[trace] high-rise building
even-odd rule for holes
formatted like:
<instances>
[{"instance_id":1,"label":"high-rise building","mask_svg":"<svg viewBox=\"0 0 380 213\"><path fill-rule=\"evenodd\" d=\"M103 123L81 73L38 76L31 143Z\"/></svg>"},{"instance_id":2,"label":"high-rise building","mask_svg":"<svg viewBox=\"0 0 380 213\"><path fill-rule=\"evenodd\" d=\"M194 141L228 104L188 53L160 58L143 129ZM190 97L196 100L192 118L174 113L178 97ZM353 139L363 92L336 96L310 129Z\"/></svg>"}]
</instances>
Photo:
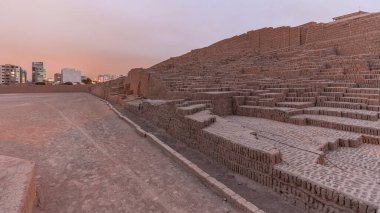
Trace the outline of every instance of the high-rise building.
<instances>
[{"instance_id":1,"label":"high-rise building","mask_svg":"<svg viewBox=\"0 0 380 213\"><path fill-rule=\"evenodd\" d=\"M24 71L21 67L20 74L20 83L27 83L27 73L25 69Z\"/></svg>"},{"instance_id":2,"label":"high-rise building","mask_svg":"<svg viewBox=\"0 0 380 213\"><path fill-rule=\"evenodd\" d=\"M78 70L71 68L63 68L61 71L61 82L64 83L68 82L77 83L81 83L81 72Z\"/></svg>"},{"instance_id":3,"label":"high-rise building","mask_svg":"<svg viewBox=\"0 0 380 213\"><path fill-rule=\"evenodd\" d=\"M46 68L45 70L43 62L33 62L32 65L32 82L36 83L37 82L44 82L46 79Z\"/></svg>"},{"instance_id":4,"label":"high-rise building","mask_svg":"<svg viewBox=\"0 0 380 213\"><path fill-rule=\"evenodd\" d=\"M8 64L4 64L6 65L0 65L0 84L9 84L26 83L26 71L21 68L21 67L14 65Z\"/></svg>"},{"instance_id":5,"label":"high-rise building","mask_svg":"<svg viewBox=\"0 0 380 213\"><path fill-rule=\"evenodd\" d=\"M62 80L61 75L62 77L61 73L55 73L54 76L54 82L61 82L61 78Z\"/></svg>"}]
</instances>

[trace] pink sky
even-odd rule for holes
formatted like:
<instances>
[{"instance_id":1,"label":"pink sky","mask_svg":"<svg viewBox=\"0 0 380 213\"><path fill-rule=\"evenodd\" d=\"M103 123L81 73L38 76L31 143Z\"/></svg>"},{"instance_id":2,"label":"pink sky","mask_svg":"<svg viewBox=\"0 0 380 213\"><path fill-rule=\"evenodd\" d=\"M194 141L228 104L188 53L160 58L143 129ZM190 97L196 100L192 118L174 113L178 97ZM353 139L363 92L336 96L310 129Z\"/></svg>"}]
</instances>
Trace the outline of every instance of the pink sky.
<instances>
[{"instance_id":1,"label":"pink sky","mask_svg":"<svg viewBox=\"0 0 380 213\"><path fill-rule=\"evenodd\" d=\"M209 45L219 40L243 33L250 30L269 26L298 25L313 20L323 22L329 21L332 17L356 11L360 8L367 11L378 12L380 8L380 2L372 0L344 0L322 0L318 1L300 0L285 1L281 0L195 0L189 1L181 0L8 0L0 0L0 64L9 63L19 65L26 69L30 78L31 65L32 61L43 61L50 77L65 67L72 67L81 70L83 74L93 78L99 74L107 73L114 74L126 74L132 67L149 67L172 56L181 55L191 50Z\"/></svg>"}]
</instances>

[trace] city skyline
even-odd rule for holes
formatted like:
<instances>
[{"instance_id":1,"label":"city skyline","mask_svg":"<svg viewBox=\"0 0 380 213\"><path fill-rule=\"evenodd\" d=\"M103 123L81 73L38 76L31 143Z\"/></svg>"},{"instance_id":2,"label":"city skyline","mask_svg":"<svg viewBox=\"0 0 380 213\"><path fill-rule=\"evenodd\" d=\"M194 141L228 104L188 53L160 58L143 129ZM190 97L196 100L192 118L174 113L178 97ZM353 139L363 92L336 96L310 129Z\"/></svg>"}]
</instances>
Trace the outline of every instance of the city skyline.
<instances>
[{"instance_id":1,"label":"city skyline","mask_svg":"<svg viewBox=\"0 0 380 213\"><path fill-rule=\"evenodd\" d=\"M0 31L3 35L0 44L2 48L0 52L0 64L16 64L25 68L30 74L32 61L43 61L47 72L47 77L51 77L63 67L76 67L86 75L92 78L104 73L117 74L126 74L131 68L140 67L146 68L174 56L179 56L193 49L201 48L223 39L267 26L281 26L286 25L295 26L313 20L320 22L330 22L332 17L359 10L377 12L380 8L380 3L368 0L364 1L351 0L345 1L343 6L339 0L331 1L326 0L315 2L297 0L285 3L277 0L267 1L263 4L258 1L195 1L187 2L170 0L156 1L125 1L117 0L109 2L80 0L56 1L38 0L34 1L17 0L0 2ZM38 14L35 10L30 8L38 8Z\"/></svg>"},{"instance_id":2,"label":"city skyline","mask_svg":"<svg viewBox=\"0 0 380 213\"><path fill-rule=\"evenodd\" d=\"M0 64L0 84L19 84L32 83L51 82L49 81L55 82L59 82L63 83L70 82L80 83L82 80L90 78L88 76L82 75L80 70L74 68L70 68L66 67L61 69L59 73L54 73L52 77L46 77L46 70L44 67L44 62L32 62L32 68L29 74L29 80L27 77L29 72L21 67L21 66L13 64ZM91 81L100 82L105 82L111 80L113 80L117 78L126 75L115 75L111 73L104 73L100 74L91 79L90 77ZM61 77L64 77L63 72L67 71L66 72L66 76L71 79L69 80L62 78L63 82L61 82ZM79 73L75 75L73 78L73 73ZM72 79L75 78L75 80Z\"/></svg>"}]
</instances>

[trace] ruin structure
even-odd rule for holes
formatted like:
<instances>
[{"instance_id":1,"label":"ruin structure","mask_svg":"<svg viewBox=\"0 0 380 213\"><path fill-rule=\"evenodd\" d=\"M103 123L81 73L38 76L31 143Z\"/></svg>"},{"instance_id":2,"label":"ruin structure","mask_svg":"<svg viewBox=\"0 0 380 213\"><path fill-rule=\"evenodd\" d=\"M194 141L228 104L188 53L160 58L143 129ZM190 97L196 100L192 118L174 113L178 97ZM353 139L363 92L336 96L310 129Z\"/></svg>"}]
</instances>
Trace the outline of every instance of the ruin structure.
<instances>
[{"instance_id":1,"label":"ruin structure","mask_svg":"<svg viewBox=\"0 0 380 213\"><path fill-rule=\"evenodd\" d=\"M380 210L380 34L380 13L367 13L362 11L334 18L330 23L308 23L295 27L264 28L218 42L208 47L192 51L182 56L172 58L147 69L132 69L127 78L121 78L91 88L92 93L147 119L187 145L203 153L233 171L271 188L293 204L302 207L307 212L349 212L374 213Z\"/></svg>"}]
</instances>

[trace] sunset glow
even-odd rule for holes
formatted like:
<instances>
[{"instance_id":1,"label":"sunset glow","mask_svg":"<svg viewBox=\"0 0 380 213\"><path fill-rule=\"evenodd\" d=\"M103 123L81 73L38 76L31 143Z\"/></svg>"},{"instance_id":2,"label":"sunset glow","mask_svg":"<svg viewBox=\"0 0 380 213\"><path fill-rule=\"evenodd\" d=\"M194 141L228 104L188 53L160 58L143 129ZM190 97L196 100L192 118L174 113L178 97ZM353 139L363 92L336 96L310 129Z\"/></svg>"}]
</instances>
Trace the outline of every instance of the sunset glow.
<instances>
[{"instance_id":1,"label":"sunset glow","mask_svg":"<svg viewBox=\"0 0 380 213\"><path fill-rule=\"evenodd\" d=\"M0 5L0 64L8 63L20 65L28 71L28 79L30 75L32 61L44 61L49 78L63 67L74 67L81 70L83 74L93 77L103 73L125 74L133 67L149 67L170 57L180 55L194 49L209 45L219 40L251 30L267 26L297 25L311 20L324 21L329 21L331 17L360 9L368 11L378 11L380 7L376 1L359 1L353 0L341 2L337 0L333 1L326 0L315 2L298 0L287 2L271 0L264 4L259 1L239 1L215 0L205 1L149 0L135 1L127 0L95 1L83 0L67 0L63 1L53 0L1 0Z\"/></svg>"}]
</instances>

